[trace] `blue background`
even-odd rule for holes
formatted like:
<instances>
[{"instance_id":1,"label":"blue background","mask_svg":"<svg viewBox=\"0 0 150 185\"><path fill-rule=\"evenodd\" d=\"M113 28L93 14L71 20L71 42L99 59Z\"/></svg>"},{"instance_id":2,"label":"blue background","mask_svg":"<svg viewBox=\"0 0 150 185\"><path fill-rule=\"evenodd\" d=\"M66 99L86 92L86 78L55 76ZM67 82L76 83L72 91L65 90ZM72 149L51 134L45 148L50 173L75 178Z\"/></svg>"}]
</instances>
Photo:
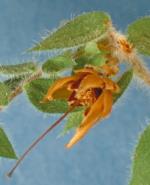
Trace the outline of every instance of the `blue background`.
<instances>
[{"instance_id":1,"label":"blue background","mask_svg":"<svg viewBox=\"0 0 150 185\"><path fill-rule=\"evenodd\" d=\"M11 168L15 161L6 159L0 159L0 184L4 185L8 184L13 185L100 185L127 185L130 174L130 170L132 154L139 134L148 122L150 113L150 97L149 88L134 80L130 87L118 103L114 107L113 111L110 117L90 132L86 138L69 151L65 149L64 145L69 139L71 135L60 138L57 137L63 125L56 129L45 138L17 170L12 179L9 180L5 178L4 174ZM57 27L62 20L66 20L83 12L95 10L100 10L107 11L112 17L113 23L120 31L124 31L129 23L142 16L150 14L150 0L118 0L120 1L112 0L0 0L0 64L20 63L29 58L36 58L39 56L26 56L24 51L30 47L44 35L49 30ZM29 103L26 95L19 95L11 104L7 109L0 113L0 121L11 140L19 156L32 141L54 121L58 115L51 115L49 116L38 111ZM147 58L147 63L150 61Z\"/></svg>"}]
</instances>

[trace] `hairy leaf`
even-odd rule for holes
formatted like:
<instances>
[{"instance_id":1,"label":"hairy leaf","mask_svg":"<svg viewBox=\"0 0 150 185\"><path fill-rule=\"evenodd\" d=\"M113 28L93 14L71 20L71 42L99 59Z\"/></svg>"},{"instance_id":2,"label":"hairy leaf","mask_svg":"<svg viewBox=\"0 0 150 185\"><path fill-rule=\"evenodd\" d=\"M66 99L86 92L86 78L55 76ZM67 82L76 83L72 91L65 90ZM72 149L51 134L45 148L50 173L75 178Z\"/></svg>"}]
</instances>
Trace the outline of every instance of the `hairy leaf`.
<instances>
[{"instance_id":1,"label":"hairy leaf","mask_svg":"<svg viewBox=\"0 0 150 185\"><path fill-rule=\"evenodd\" d=\"M70 131L71 129L76 128L79 126L82 120L84 115L84 111L82 110L80 111L74 112L69 114L67 121L61 134L62 135L64 135Z\"/></svg>"},{"instance_id":2,"label":"hairy leaf","mask_svg":"<svg viewBox=\"0 0 150 185\"><path fill-rule=\"evenodd\" d=\"M118 94L114 94L114 102L116 102L122 95L125 91L129 85L132 79L133 75L133 70L129 70L125 72L118 81L117 84L118 84L120 88L120 92Z\"/></svg>"},{"instance_id":3,"label":"hairy leaf","mask_svg":"<svg viewBox=\"0 0 150 185\"><path fill-rule=\"evenodd\" d=\"M36 64L33 62L29 62L27 63L18 64L10 65L0 65L0 73L3 74L10 74L15 75L13 74L17 75L21 74L34 72L37 68Z\"/></svg>"},{"instance_id":4,"label":"hairy leaf","mask_svg":"<svg viewBox=\"0 0 150 185\"><path fill-rule=\"evenodd\" d=\"M75 64L74 60L72 58L71 53L67 53L69 52L66 53L62 55L57 56L48 60L43 64L42 69L44 72L49 73L53 72L57 72L68 69L72 68Z\"/></svg>"},{"instance_id":5,"label":"hairy leaf","mask_svg":"<svg viewBox=\"0 0 150 185\"><path fill-rule=\"evenodd\" d=\"M29 99L34 106L41 111L51 113L61 113L67 111L68 107L67 102L64 100L57 100L51 101L47 103L41 103L41 101L46 94L49 87L53 84L55 80L53 79L46 79L42 78L44 79L38 79L31 82L26 85L25 88L26 91Z\"/></svg>"},{"instance_id":6,"label":"hairy leaf","mask_svg":"<svg viewBox=\"0 0 150 185\"><path fill-rule=\"evenodd\" d=\"M33 48L32 47L31 51L40 50L44 50L55 49L72 47L84 44L87 42L98 38L107 31L109 25L110 19L109 15L105 12L95 11L96 12L91 12L80 15L69 21L64 25L54 32L46 37L44 40L39 43Z\"/></svg>"},{"instance_id":7,"label":"hairy leaf","mask_svg":"<svg viewBox=\"0 0 150 185\"><path fill-rule=\"evenodd\" d=\"M93 41L86 43L86 44L84 48L84 52L87 54L91 54L95 55L101 53L98 47L96 42L94 41Z\"/></svg>"},{"instance_id":8,"label":"hairy leaf","mask_svg":"<svg viewBox=\"0 0 150 185\"><path fill-rule=\"evenodd\" d=\"M17 159L17 157L11 144L3 129L1 127L0 130L0 156L3 157L14 159Z\"/></svg>"},{"instance_id":9,"label":"hairy leaf","mask_svg":"<svg viewBox=\"0 0 150 185\"><path fill-rule=\"evenodd\" d=\"M84 46L86 47L81 47L76 51L75 56L76 66L74 66L74 69L78 69L82 68L86 65L100 66L104 65L107 60L106 55L106 53L99 50L97 46L97 43L95 42L89 42Z\"/></svg>"},{"instance_id":10,"label":"hairy leaf","mask_svg":"<svg viewBox=\"0 0 150 185\"><path fill-rule=\"evenodd\" d=\"M32 74L27 74L29 75L20 75L9 79L3 82L6 86L8 86L11 91L15 90L16 88L16 87L20 86L23 81Z\"/></svg>"},{"instance_id":11,"label":"hairy leaf","mask_svg":"<svg viewBox=\"0 0 150 185\"><path fill-rule=\"evenodd\" d=\"M0 83L0 106L4 106L8 104L9 103L9 99L8 98L11 92L8 86L1 82Z\"/></svg>"},{"instance_id":12,"label":"hairy leaf","mask_svg":"<svg viewBox=\"0 0 150 185\"><path fill-rule=\"evenodd\" d=\"M137 48L140 53L146 55L150 55L150 16L146 16L148 17L144 17L137 20L130 25L129 24L128 31L128 38L131 43L133 43L133 45Z\"/></svg>"},{"instance_id":13,"label":"hairy leaf","mask_svg":"<svg viewBox=\"0 0 150 185\"><path fill-rule=\"evenodd\" d=\"M101 66L105 64L106 60L107 60L105 56L101 54L98 54L94 55L84 55L77 59L76 62L77 63L75 67L74 68L74 69L78 69L82 68L86 65L99 66Z\"/></svg>"},{"instance_id":14,"label":"hairy leaf","mask_svg":"<svg viewBox=\"0 0 150 185\"><path fill-rule=\"evenodd\" d=\"M0 106L4 106L8 105L8 104L11 100L14 95L13 93L14 93L16 89L22 86L22 82L23 82L25 78L29 76L29 74L27 75L23 75L17 76L13 78L11 78L5 81L1 82L0 83Z\"/></svg>"},{"instance_id":15,"label":"hairy leaf","mask_svg":"<svg viewBox=\"0 0 150 185\"><path fill-rule=\"evenodd\" d=\"M150 126L149 124L141 135L138 142L134 155L133 162L132 170L132 174L130 182L130 185L149 185L150 183Z\"/></svg>"}]
</instances>

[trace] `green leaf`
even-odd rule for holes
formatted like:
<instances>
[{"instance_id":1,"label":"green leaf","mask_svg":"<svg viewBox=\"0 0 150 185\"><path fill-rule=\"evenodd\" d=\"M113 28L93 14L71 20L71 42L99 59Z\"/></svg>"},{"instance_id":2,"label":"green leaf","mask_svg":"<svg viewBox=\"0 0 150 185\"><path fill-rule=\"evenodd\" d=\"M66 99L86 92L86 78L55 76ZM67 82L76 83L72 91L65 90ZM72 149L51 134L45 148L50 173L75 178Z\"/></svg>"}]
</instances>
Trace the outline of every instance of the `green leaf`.
<instances>
[{"instance_id":1,"label":"green leaf","mask_svg":"<svg viewBox=\"0 0 150 185\"><path fill-rule=\"evenodd\" d=\"M87 54L95 55L100 53L100 51L98 47L97 48L97 43L94 41L93 41L86 43L86 44L84 48L84 52Z\"/></svg>"},{"instance_id":2,"label":"green leaf","mask_svg":"<svg viewBox=\"0 0 150 185\"><path fill-rule=\"evenodd\" d=\"M104 65L107 60L107 58L103 55L100 53L101 54L91 55L84 55L77 59L76 62L77 63L75 67L73 68L76 69L80 69L84 67L85 65L100 66Z\"/></svg>"},{"instance_id":3,"label":"green leaf","mask_svg":"<svg viewBox=\"0 0 150 185\"><path fill-rule=\"evenodd\" d=\"M17 157L11 144L3 129L1 127L0 130L0 156L3 157L14 159L17 159Z\"/></svg>"},{"instance_id":4,"label":"green leaf","mask_svg":"<svg viewBox=\"0 0 150 185\"><path fill-rule=\"evenodd\" d=\"M0 83L0 107L3 106L1 107L8 105L11 100L11 96L16 88L20 87L22 83L25 79L26 78L30 75L29 74L27 75L23 75L17 76L13 78L11 78L5 81L1 82Z\"/></svg>"},{"instance_id":5,"label":"green leaf","mask_svg":"<svg viewBox=\"0 0 150 185\"><path fill-rule=\"evenodd\" d=\"M11 91L15 90L18 86L19 87L24 80L32 74L27 74L29 75L20 75L9 79L3 82Z\"/></svg>"},{"instance_id":6,"label":"green leaf","mask_svg":"<svg viewBox=\"0 0 150 185\"><path fill-rule=\"evenodd\" d=\"M89 42L84 46L86 47L82 47L78 48L78 49L75 54L75 58L76 66L75 64L74 69L78 69L82 68L86 65L88 65L99 66L99 67L105 64L107 60L106 53L99 50L97 46L97 43L92 41L93 42Z\"/></svg>"},{"instance_id":7,"label":"green leaf","mask_svg":"<svg viewBox=\"0 0 150 185\"><path fill-rule=\"evenodd\" d=\"M5 106L9 103L9 99L8 98L11 92L8 86L1 82L0 83L0 108L1 106Z\"/></svg>"},{"instance_id":8,"label":"green leaf","mask_svg":"<svg viewBox=\"0 0 150 185\"><path fill-rule=\"evenodd\" d=\"M86 13L76 17L68 22L53 33L51 34L29 51L44 50L55 49L72 47L80 45L92 40L96 39L102 36L107 30L109 25L110 19L109 15L105 12L95 11L96 12L92 12Z\"/></svg>"},{"instance_id":9,"label":"green leaf","mask_svg":"<svg viewBox=\"0 0 150 185\"><path fill-rule=\"evenodd\" d=\"M63 100L57 100L51 101L47 103L41 103L41 101L43 98L47 93L49 87L54 83L55 79L46 79L43 78L32 81L25 86L25 89L27 93L28 97L30 101L35 107L41 111L49 113L62 113L68 110L68 106L67 101Z\"/></svg>"},{"instance_id":10,"label":"green leaf","mask_svg":"<svg viewBox=\"0 0 150 185\"><path fill-rule=\"evenodd\" d=\"M150 126L149 124L141 135L139 139L138 143L136 147L133 160L132 173L131 179L130 181L130 185L149 185L150 183Z\"/></svg>"},{"instance_id":11,"label":"green leaf","mask_svg":"<svg viewBox=\"0 0 150 185\"><path fill-rule=\"evenodd\" d=\"M80 111L74 112L69 114L67 121L61 134L59 135L64 135L70 131L71 129L76 128L79 126L84 116L84 110L82 110Z\"/></svg>"},{"instance_id":12,"label":"green leaf","mask_svg":"<svg viewBox=\"0 0 150 185\"><path fill-rule=\"evenodd\" d=\"M49 73L54 72L58 72L64 70L66 70L72 68L75 64L74 60L73 60L70 52L68 53L67 51L65 54L57 56L48 60L43 64L42 69L44 72Z\"/></svg>"},{"instance_id":13,"label":"green leaf","mask_svg":"<svg viewBox=\"0 0 150 185\"><path fill-rule=\"evenodd\" d=\"M137 20L130 25L129 24L128 31L128 38L131 43L133 43L133 45L137 48L140 53L146 55L150 55L150 16L148 16Z\"/></svg>"},{"instance_id":14,"label":"green leaf","mask_svg":"<svg viewBox=\"0 0 150 185\"><path fill-rule=\"evenodd\" d=\"M118 84L120 88L120 92L116 94L114 94L114 101L113 99L114 103L122 96L122 95L128 87L132 79L133 75L133 70L129 70L125 72L118 81L117 84Z\"/></svg>"},{"instance_id":15,"label":"green leaf","mask_svg":"<svg viewBox=\"0 0 150 185\"><path fill-rule=\"evenodd\" d=\"M2 74L6 74L6 75L8 74L17 75L21 74L34 72L37 68L36 64L33 62L29 62L27 63L18 64L12 65L0 65L0 73Z\"/></svg>"}]
</instances>

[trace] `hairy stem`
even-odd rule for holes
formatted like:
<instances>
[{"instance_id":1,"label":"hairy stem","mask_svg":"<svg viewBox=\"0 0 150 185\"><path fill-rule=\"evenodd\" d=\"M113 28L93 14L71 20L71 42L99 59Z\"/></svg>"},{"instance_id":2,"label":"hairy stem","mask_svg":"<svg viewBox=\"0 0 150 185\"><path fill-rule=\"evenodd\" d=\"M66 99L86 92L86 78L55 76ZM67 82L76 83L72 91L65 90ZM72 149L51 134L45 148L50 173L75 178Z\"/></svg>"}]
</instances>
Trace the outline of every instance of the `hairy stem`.
<instances>
[{"instance_id":1,"label":"hairy stem","mask_svg":"<svg viewBox=\"0 0 150 185\"><path fill-rule=\"evenodd\" d=\"M25 84L37 79L41 76L42 76L42 72L43 71L39 70L37 71L33 74L31 75L27 78L18 86L17 86L15 90L13 90L13 92L9 95L8 99L10 100L8 101L11 101L17 96L23 92L23 88ZM0 111L2 111L5 107L6 106L0 106Z\"/></svg>"},{"instance_id":2,"label":"hairy stem","mask_svg":"<svg viewBox=\"0 0 150 185\"><path fill-rule=\"evenodd\" d=\"M114 27L113 29L113 26L108 35L109 44L112 46L110 49L115 57L117 57L120 62L120 63L125 61L132 65L134 71L136 75L140 77L147 85L150 85L150 71L144 63L144 61L137 55L136 50L133 46L132 43L129 42L125 35L122 34L117 32Z\"/></svg>"},{"instance_id":3,"label":"hairy stem","mask_svg":"<svg viewBox=\"0 0 150 185\"><path fill-rule=\"evenodd\" d=\"M7 176L10 177L12 176L15 170L24 159L31 151L47 134L61 122L74 108L75 107L72 107L65 113L53 124L43 133L37 138L21 156L18 160L15 165L10 171L11 172L8 172Z\"/></svg>"},{"instance_id":4,"label":"hairy stem","mask_svg":"<svg viewBox=\"0 0 150 185\"><path fill-rule=\"evenodd\" d=\"M132 56L134 57L129 58L129 61L131 65L132 65L135 72L147 85L150 85L150 72L149 70L144 63L141 58L136 55Z\"/></svg>"},{"instance_id":5,"label":"hairy stem","mask_svg":"<svg viewBox=\"0 0 150 185\"><path fill-rule=\"evenodd\" d=\"M23 87L25 84L37 79L38 78L42 75L42 71L40 70L39 70L32 75L26 79L21 83L19 87L18 87L13 91L9 97L9 99L10 101L15 98L15 97L21 93L22 93L23 89Z\"/></svg>"}]
</instances>

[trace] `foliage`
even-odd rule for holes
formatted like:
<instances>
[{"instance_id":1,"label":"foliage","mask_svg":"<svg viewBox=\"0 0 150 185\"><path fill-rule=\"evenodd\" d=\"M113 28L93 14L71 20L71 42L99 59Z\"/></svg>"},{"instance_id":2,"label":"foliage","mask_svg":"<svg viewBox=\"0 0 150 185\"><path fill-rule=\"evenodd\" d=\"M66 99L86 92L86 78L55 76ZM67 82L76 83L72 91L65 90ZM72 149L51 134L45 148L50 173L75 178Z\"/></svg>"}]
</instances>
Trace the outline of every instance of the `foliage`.
<instances>
[{"instance_id":1,"label":"foliage","mask_svg":"<svg viewBox=\"0 0 150 185\"><path fill-rule=\"evenodd\" d=\"M72 54L71 52L67 52L61 55L59 55L53 58L47 60L42 66L42 70L46 73L59 72L64 70L71 69L75 64L74 60L73 59L71 54Z\"/></svg>"},{"instance_id":2,"label":"foliage","mask_svg":"<svg viewBox=\"0 0 150 185\"><path fill-rule=\"evenodd\" d=\"M114 94L114 102L116 102L123 94L125 90L126 90L130 83L132 79L133 75L133 70L129 70L125 72L120 78L117 83L118 83L118 84L120 88L120 92L118 94Z\"/></svg>"},{"instance_id":3,"label":"foliage","mask_svg":"<svg viewBox=\"0 0 150 185\"><path fill-rule=\"evenodd\" d=\"M133 43L141 54L148 55L150 55L150 30L149 32L150 28L150 16L148 16L137 20L128 27L128 37L131 43Z\"/></svg>"},{"instance_id":4,"label":"foliage","mask_svg":"<svg viewBox=\"0 0 150 185\"><path fill-rule=\"evenodd\" d=\"M14 149L13 149L11 144L3 129L1 127L0 129L0 156L3 157L14 159L17 159L17 157L14 151Z\"/></svg>"},{"instance_id":5,"label":"foliage","mask_svg":"<svg viewBox=\"0 0 150 185\"><path fill-rule=\"evenodd\" d=\"M12 65L1 65L0 68L0 73L3 74L9 75L11 74L16 75L21 74L30 73L34 71L36 71L37 67L35 63L33 62L29 62L25 63Z\"/></svg>"},{"instance_id":6,"label":"foliage","mask_svg":"<svg viewBox=\"0 0 150 185\"><path fill-rule=\"evenodd\" d=\"M141 134L134 153L133 164L132 171L132 175L130 183L130 185L138 185L145 184L145 185L150 183L150 164L150 125L148 125L145 129L143 133Z\"/></svg>"},{"instance_id":7,"label":"foliage","mask_svg":"<svg viewBox=\"0 0 150 185\"><path fill-rule=\"evenodd\" d=\"M72 47L77 46L81 44L85 44L87 42L98 38L107 31L109 24L110 18L108 14L104 12L93 12L89 13L83 14L69 21L64 25L54 32L49 34L44 40L39 43L33 48L32 47L31 51L40 50L44 50L55 49Z\"/></svg>"},{"instance_id":8,"label":"foliage","mask_svg":"<svg viewBox=\"0 0 150 185\"><path fill-rule=\"evenodd\" d=\"M23 92L25 92L30 103L40 111L47 113L64 113L62 117L53 124L49 129L47 133L54 127L68 114L68 118L65 127L61 134L65 134L74 128L80 131L80 125L88 113L87 105L84 98L86 97L89 104L93 106L88 98L86 92L80 94L80 104L73 109L70 110L71 103L79 98L75 96L82 86L84 84L86 89L88 83L90 84L90 78L87 84L80 83L87 74L91 74L90 70L94 71L91 76L91 78L98 74L100 83L98 87L93 85L98 83L93 80L89 89L94 93L89 97L93 96L95 102L105 90L112 93L113 101L113 105L123 95L130 84L135 70L137 75L146 83L150 86L150 72L139 57L138 53L149 56L150 54L150 17L148 16L139 19L129 25L127 31L126 36L118 32L117 31L112 24L109 14L99 11L95 11L82 14L72 19L52 33L48 34L46 38L38 43L33 48L29 49L30 52L39 51L43 51L55 49L63 49L62 52L54 57L48 58L41 65L31 61L20 64L8 65L0 65L0 75L4 75L8 79L0 82L0 110L7 106L16 96ZM150 159L149 155L150 141L150 126L148 126L142 134L137 145L134 155L131 180L129 185L143 185L150 184L150 180L149 176L150 170ZM12 146L9 141L3 129L0 127L0 156L15 159L17 158ZM51 90L52 88L54 92L58 90L68 93L65 97L54 98ZM126 63L127 69L123 73L121 67L122 63ZM66 78L73 79L65 83L64 82ZM46 95L49 91L49 97L45 100ZM77 82L73 86L69 85L73 82ZM67 77L63 72L67 71ZM75 76L82 74L79 78ZM104 101L105 108L108 108ZM17 163L17 166L24 157ZM117 87L121 89L117 92ZM13 169L9 175L10 177L13 171ZM46 135L45 132L42 137Z\"/></svg>"}]
</instances>

